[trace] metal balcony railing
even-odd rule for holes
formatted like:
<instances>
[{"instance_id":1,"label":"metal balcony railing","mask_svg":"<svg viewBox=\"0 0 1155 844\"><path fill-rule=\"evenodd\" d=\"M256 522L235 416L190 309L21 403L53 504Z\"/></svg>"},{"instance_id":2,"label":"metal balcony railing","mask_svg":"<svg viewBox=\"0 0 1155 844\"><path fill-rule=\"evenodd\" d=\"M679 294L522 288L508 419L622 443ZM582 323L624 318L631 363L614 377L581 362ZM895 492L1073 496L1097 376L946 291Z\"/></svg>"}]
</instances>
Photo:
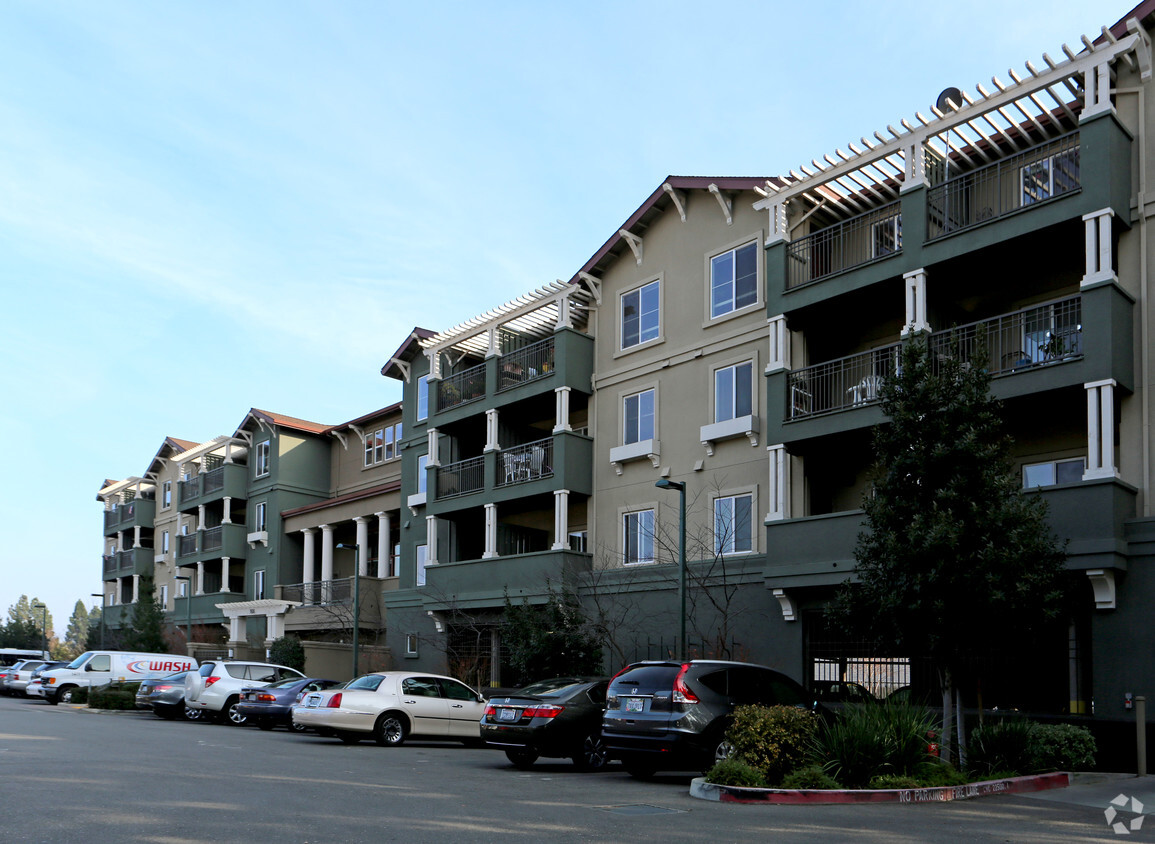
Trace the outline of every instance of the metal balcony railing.
<instances>
[{"instance_id":1,"label":"metal balcony railing","mask_svg":"<svg viewBox=\"0 0 1155 844\"><path fill-rule=\"evenodd\" d=\"M205 495L223 490L225 483L225 468L221 466L203 475L203 492Z\"/></svg>"},{"instance_id":2,"label":"metal balcony railing","mask_svg":"<svg viewBox=\"0 0 1155 844\"><path fill-rule=\"evenodd\" d=\"M498 477L498 486L503 486L541 479L553 475L553 438L551 437L503 450L499 456Z\"/></svg>"},{"instance_id":3,"label":"metal balcony railing","mask_svg":"<svg viewBox=\"0 0 1155 844\"><path fill-rule=\"evenodd\" d=\"M436 494L439 499L457 496L481 490L484 486L484 457L477 457L445 465L437 470Z\"/></svg>"},{"instance_id":4,"label":"metal balcony railing","mask_svg":"<svg viewBox=\"0 0 1155 844\"><path fill-rule=\"evenodd\" d=\"M103 569L103 574L109 574L118 570L120 566L119 567L118 555L114 554L109 555L105 555L102 557Z\"/></svg>"},{"instance_id":5,"label":"metal balcony railing","mask_svg":"<svg viewBox=\"0 0 1155 844\"><path fill-rule=\"evenodd\" d=\"M197 539L196 534L177 536L177 557L183 557L190 556L197 553Z\"/></svg>"},{"instance_id":6,"label":"metal balcony railing","mask_svg":"<svg viewBox=\"0 0 1155 844\"><path fill-rule=\"evenodd\" d=\"M283 599L313 606L333 603L338 604L352 603L353 593L353 577L325 581L315 581L282 586L281 594ZM364 597L367 584L361 584L362 596Z\"/></svg>"},{"instance_id":7,"label":"metal balcony railing","mask_svg":"<svg viewBox=\"0 0 1155 844\"><path fill-rule=\"evenodd\" d=\"M485 364L480 364L447 377L438 382L437 393L437 408L440 412L485 396L486 381Z\"/></svg>"},{"instance_id":8,"label":"metal balcony railing","mask_svg":"<svg viewBox=\"0 0 1155 844\"><path fill-rule=\"evenodd\" d=\"M791 372L788 379L789 403L787 419L798 419L873 403L878 400L883 380L896 370L901 344L896 343Z\"/></svg>"},{"instance_id":9,"label":"metal balcony railing","mask_svg":"<svg viewBox=\"0 0 1155 844\"><path fill-rule=\"evenodd\" d=\"M1081 319L1081 296L1074 296L931 334L930 349L934 362L955 355L965 361L972 359L983 349L986 353L988 370L994 375L1011 373L1082 356Z\"/></svg>"},{"instance_id":10,"label":"metal balcony railing","mask_svg":"<svg viewBox=\"0 0 1155 844\"><path fill-rule=\"evenodd\" d=\"M555 369L555 344L552 336L501 356L498 361L499 373L498 391L510 389L548 375Z\"/></svg>"},{"instance_id":11,"label":"metal balcony railing","mask_svg":"<svg viewBox=\"0 0 1155 844\"><path fill-rule=\"evenodd\" d=\"M1048 143L1040 145L977 169L954 176L928 190L927 195L928 240L969 228L1029 206L1045 202L1080 189L1080 153L1079 132L1073 132Z\"/></svg>"},{"instance_id":12,"label":"metal balcony railing","mask_svg":"<svg viewBox=\"0 0 1155 844\"><path fill-rule=\"evenodd\" d=\"M899 253L902 249L902 219L900 202L893 202L822 229L789 244L787 250L787 290L806 283Z\"/></svg>"},{"instance_id":13,"label":"metal balcony railing","mask_svg":"<svg viewBox=\"0 0 1155 844\"><path fill-rule=\"evenodd\" d=\"M185 480L181 480L178 484L178 491L180 503L184 503L201 496L201 479L199 475Z\"/></svg>"}]
</instances>

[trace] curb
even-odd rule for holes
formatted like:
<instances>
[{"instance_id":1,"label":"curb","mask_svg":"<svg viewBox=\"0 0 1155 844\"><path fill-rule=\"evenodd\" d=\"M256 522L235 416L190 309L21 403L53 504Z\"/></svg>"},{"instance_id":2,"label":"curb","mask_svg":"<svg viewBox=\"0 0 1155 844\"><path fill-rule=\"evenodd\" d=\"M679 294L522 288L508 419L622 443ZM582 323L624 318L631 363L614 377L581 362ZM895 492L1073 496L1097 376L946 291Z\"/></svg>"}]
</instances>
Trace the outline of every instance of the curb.
<instances>
[{"instance_id":1,"label":"curb","mask_svg":"<svg viewBox=\"0 0 1155 844\"><path fill-rule=\"evenodd\" d=\"M1068 773L1061 772L978 782L957 786L908 789L806 790L747 788L712 784L701 777L691 780L690 796L700 799L729 803L785 805L843 804L856 803L909 803L948 802L999 794L1024 793L1067 787L1071 781Z\"/></svg>"},{"instance_id":2,"label":"curb","mask_svg":"<svg viewBox=\"0 0 1155 844\"><path fill-rule=\"evenodd\" d=\"M133 715L142 714L150 711L137 709L127 710L115 710L93 709L89 708L86 704L58 704L63 708L68 708L74 711L91 714L100 715Z\"/></svg>"}]
</instances>

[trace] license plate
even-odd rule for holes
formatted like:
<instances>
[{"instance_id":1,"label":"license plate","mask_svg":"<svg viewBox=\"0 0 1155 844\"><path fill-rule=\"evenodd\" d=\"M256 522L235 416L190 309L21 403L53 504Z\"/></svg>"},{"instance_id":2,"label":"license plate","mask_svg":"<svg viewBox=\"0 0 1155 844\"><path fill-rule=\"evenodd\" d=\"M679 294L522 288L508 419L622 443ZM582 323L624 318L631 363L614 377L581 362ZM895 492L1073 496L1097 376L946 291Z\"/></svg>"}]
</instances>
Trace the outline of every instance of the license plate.
<instances>
[{"instance_id":1,"label":"license plate","mask_svg":"<svg viewBox=\"0 0 1155 844\"><path fill-rule=\"evenodd\" d=\"M315 708L319 706L320 700L320 694L311 694L306 700L306 708Z\"/></svg>"},{"instance_id":2,"label":"license plate","mask_svg":"<svg viewBox=\"0 0 1155 844\"><path fill-rule=\"evenodd\" d=\"M624 701L625 704L624 711L629 712L644 712L644 699L640 698L625 698Z\"/></svg>"},{"instance_id":3,"label":"license plate","mask_svg":"<svg viewBox=\"0 0 1155 844\"><path fill-rule=\"evenodd\" d=\"M510 722L518 720L518 711L511 708L503 708L498 710L498 721L505 721Z\"/></svg>"}]
</instances>

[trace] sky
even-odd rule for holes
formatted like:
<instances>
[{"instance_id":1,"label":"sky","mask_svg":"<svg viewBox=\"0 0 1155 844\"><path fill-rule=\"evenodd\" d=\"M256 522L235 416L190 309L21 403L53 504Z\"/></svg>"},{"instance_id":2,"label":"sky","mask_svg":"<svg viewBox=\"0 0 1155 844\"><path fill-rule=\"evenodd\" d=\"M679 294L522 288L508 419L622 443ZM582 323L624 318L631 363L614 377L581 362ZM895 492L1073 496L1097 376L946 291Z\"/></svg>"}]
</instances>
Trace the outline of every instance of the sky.
<instances>
[{"instance_id":1,"label":"sky","mask_svg":"<svg viewBox=\"0 0 1155 844\"><path fill-rule=\"evenodd\" d=\"M928 109L946 86L968 90L1070 45L1125 16L1131 2L968 0L967 4L898 2L586 2L581 4L268 0L177 2L1 0L0 13L0 391L0 613L25 594L46 601L61 637L76 601L101 590L102 481L143 474L166 435L199 442L234 432L251 406L334 425L400 400L400 388L379 371L415 325L441 331L548 282L570 278L667 176L773 176Z\"/></svg>"}]
</instances>

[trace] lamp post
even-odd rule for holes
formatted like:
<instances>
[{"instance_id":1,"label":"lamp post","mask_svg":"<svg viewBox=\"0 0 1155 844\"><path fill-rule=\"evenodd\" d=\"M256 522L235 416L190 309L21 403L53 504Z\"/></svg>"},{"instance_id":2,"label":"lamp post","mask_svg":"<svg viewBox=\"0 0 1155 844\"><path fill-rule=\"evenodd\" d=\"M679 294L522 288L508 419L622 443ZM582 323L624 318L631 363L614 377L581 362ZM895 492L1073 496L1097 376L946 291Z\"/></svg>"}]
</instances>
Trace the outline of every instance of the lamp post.
<instances>
[{"instance_id":1,"label":"lamp post","mask_svg":"<svg viewBox=\"0 0 1155 844\"><path fill-rule=\"evenodd\" d=\"M186 656L189 655L187 652L191 643L191 576L173 575L174 580L187 582L190 586L185 590L186 608Z\"/></svg>"},{"instance_id":2,"label":"lamp post","mask_svg":"<svg viewBox=\"0 0 1155 844\"><path fill-rule=\"evenodd\" d=\"M47 608L46 604L40 603L34 603L30 605L34 608L38 608L42 609L42 648L43 656L46 660L48 656L47 639Z\"/></svg>"},{"instance_id":3,"label":"lamp post","mask_svg":"<svg viewBox=\"0 0 1155 844\"><path fill-rule=\"evenodd\" d=\"M100 597L101 599L100 637L100 646L102 650L105 648L105 617L106 595L103 591L102 593L90 593L90 596L95 597Z\"/></svg>"},{"instance_id":4,"label":"lamp post","mask_svg":"<svg viewBox=\"0 0 1155 844\"><path fill-rule=\"evenodd\" d=\"M360 549L358 545L350 545L338 543L335 548L352 550L354 554L353 580L354 586L353 626L352 635L353 663L353 677L358 676L359 670L359 558Z\"/></svg>"},{"instance_id":5,"label":"lamp post","mask_svg":"<svg viewBox=\"0 0 1155 844\"><path fill-rule=\"evenodd\" d=\"M678 660L686 659L686 577L687 568L686 553L686 482L677 482L662 478L654 484L657 488L665 490L676 489L679 493L679 600L680 606Z\"/></svg>"}]
</instances>

